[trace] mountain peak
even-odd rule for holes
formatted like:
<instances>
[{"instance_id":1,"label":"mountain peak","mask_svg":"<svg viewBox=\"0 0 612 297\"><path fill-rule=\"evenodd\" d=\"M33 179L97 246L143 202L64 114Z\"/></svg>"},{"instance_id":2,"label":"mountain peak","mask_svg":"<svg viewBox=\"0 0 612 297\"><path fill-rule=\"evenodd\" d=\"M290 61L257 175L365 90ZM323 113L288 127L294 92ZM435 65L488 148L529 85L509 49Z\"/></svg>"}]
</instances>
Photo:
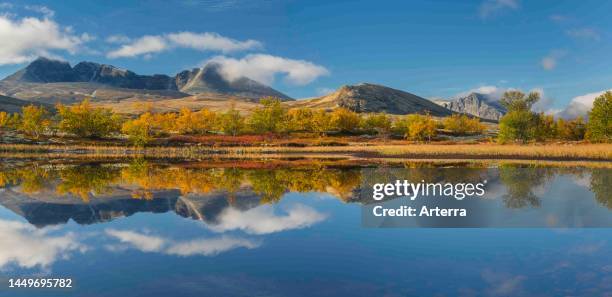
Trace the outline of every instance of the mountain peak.
<instances>
[{"instance_id":1,"label":"mountain peak","mask_svg":"<svg viewBox=\"0 0 612 297\"><path fill-rule=\"evenodd\" d=\"M68 62L44 57L39 57L33 61L25 68L4 79L6 81L32 82L35 83L46 83L53 82L70 81L74 79L71 66Z\"/></svg>"},{"instance_id":2,"label":"mountain peak","mask_svg":"<svg viewBox=\"0 0 612 297\"><path fill-rule=\"evenodd\" d=\"M506 112L506 110L498 101L491 99L488 95L475 92L472 92L466 95L457 97L448 101L437 101L438 104L456 112L467 114L494 121L499 121Z\"/></svg>"},{"instance_id":3,"label":"mountain peak","mask_svg":"<svg viewBox=\"0 0 612 297\"><path fill-rule=\"evenodd\" d=\"M377 84L369 83L361 83L354 85L345 85L341 87L336 91L328 95L303 102L297 103L296 106L331 109L339 107L347 108L356 112L384 112L392 114L429 113L435 116L444 116L452 114L451 111L432 102L426 99L410 93Z\"/></svg>"}]
</instances>

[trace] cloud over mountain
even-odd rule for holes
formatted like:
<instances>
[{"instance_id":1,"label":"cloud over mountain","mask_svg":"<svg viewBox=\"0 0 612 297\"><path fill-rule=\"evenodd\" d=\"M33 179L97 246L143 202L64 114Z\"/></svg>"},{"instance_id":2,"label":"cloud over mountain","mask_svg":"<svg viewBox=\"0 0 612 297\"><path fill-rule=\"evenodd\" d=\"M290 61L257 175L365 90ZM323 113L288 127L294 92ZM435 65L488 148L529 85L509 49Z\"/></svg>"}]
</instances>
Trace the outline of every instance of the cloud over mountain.
<instances>
[{"instance_id":1,"label":"cloud over mountain","mask_svg":"<svg viewBox=\"0 0 612 297\"><path fill-rule=\"evenodd\" d=\"M62 27L48 16L43 18L29 17L25 17L20 19L14 18L9 15L0 15L0 65L25 63L34 59L39 56L54 56L54 51L63 51L73 54L82 49L82 45L91 39L91 36L87 34L77 35L72 30L67 27Z\"/></svg>"},{"instance_id":2,"label":"cloud over mountain","mask_svg":"<svg viewBox=\"0 0 612 297\"><path fill-rule=\"evenodd\" d=\"M571 118L575 118L579 116L586 116L589 110L593 107L593 103L594 99L603 94L607 91L612 91L612 90L602 90L604 91L590 93L582 95L572 98L572 99L566 108L557 113L558 116L569 119Z\"/></svg>"},{"instance_id":3,"label":"cloud over mountain","mask_svg":"<svg viewBox=\"0 0 612 297\"><path fill-rule=\"evenodd\" d=\"M216 56L205 63L215 63L221 65L221 72L225 78L231 81L239 78L245 76L264 84L269 84L273 83L277 74L282 74L288 83L296 85L306 85L321 76L329 75L329 71L324 67L305 60L297 60L264 54L251 54L239 59L223 56Z\"/></svg>"},{"instance_id":4,"label":"cloud over mountain","mask_svg":"<svg viewBox=\"0 0 612 297\"><path fill-rule=\"evenodd\" d=\"M197 33L184 31L184 32L171 33L162 35L146 35L136 39L132 40L124 36L116 35L111 36L106 40L112 43L126 42L118 48L107 53L107 58L134 57L158 53L175 48L188 48L203 51L216 51L224 53L257 49L261 48L262 44L258 41L249 39L250 40L241 41L222 36L216 33L211 32Z\"/></svg>"}]
</instances>

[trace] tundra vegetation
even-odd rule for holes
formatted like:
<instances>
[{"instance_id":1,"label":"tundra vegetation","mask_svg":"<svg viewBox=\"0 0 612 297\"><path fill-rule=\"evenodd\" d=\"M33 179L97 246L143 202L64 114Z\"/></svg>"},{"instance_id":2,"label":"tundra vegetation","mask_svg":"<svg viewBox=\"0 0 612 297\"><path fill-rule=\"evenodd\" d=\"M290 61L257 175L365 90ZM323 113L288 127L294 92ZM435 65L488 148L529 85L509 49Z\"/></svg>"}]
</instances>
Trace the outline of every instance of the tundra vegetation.
<instances>
[{"instance_id":1,"label":"tundra vegetation","mask_svg":"<svg viewBox=\"0 0 612 297\"><path fill-rule=\"evenodd\" d=\"M269 97L260 99L260 106L247 115L240 114L233 106L225 112L216 112L206 109L195 111L184 108L178 112L156 113L150 110L134 117L119 116L108 109L93 106L87 100L72 106L57 105L55 114L41 106L31 105L24 107L20 113L0 112L0 131L17 131L29 138L38 139L42 136L54 136L81 139L126 139L135 146L145 146L158 139L174 136L196 136L200 137L239 136L301 135L305 133L318 137L331 135L335 137L369 135L373 137L404 139L420 142L430 142L461 136L486 136L500 143L527 143L553 141L569 141L610 142L612 133L612 93L608 92L597 98L588 116L588 121L582 118L567 120L531 111L531 107L539 100L539 93L524 94L518 91L508 91L503 96L501 102L509 112L500 120L498 133L477 118L461 114L456 114L443 118L435 118L427 114L390 115L383 113L360 114L344 108L331 110L299 108L287 109L278 98Z\"/></svg>"}]
</instances>

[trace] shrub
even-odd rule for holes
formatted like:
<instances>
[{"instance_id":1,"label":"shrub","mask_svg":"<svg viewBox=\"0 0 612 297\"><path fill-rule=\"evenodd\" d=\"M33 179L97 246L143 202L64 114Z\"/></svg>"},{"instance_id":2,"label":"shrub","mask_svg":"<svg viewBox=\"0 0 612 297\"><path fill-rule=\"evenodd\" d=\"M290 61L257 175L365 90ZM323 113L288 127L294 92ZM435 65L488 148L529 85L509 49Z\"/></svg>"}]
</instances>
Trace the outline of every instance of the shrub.
<instances>
[{"instance_id":1,"label":"shrub","mask_svg":"<svg viewBox=\"0 0 612 297\"><path fill-rule=\"evenodd\" d=\"M392 122L390 117L384 113L380 113L378 114L374 114L370 115L363 120L363 127L368 130L375 131L380 135L387 135L390 131L392 126Z\"/></svg>"},{"instance_id":2,"label":"shrub","mask_svg":"<svg viewBox=\"0 0 612 297\"><path fill-rule=\"evenodd\" d=\"M137 119L129 120L123 123L122 128L122 132L127 135L129 140L133 145L138 146L144 146L148 144L153 138L153 134L152 115L150 112L146 112L138 117Z\"/></svg>"},{"instance_id":3,"label":"shrub","mask_svg":"<svg viewBox=\"0 0 612 297\"><path fill-rule=\"evenodd\" d=\"M338 108L331 113L331 123L334 129L338 130L342 132L352 132L356 130L359 126L361 120L360 116L356 113L345 108Z\"/></svg>"},{"instance_id":4,"label":"shrub","mask_svg":"<svg viewBox=\"0 0 612 297\"><path fill-rule=\"evenodd\" d=\"M22 108L22 115L19 123L17 126L18 129L27 135L32 137L38 139L51 124L49 117L48 111L42 106L29 105Z\"/></svg>"},{"instance_id":5,"label":"shrub","mask_svg":"<svg viewBox=\"0 0 612 297\"><path fill-rule=\"evenodd\" d=\"M280 99L272 97L267 97L260 100L262 107L256 108L251 115L250 120L250 125L254 132L259 133L276 133L284 131L286 126L286 116L287 112L285 108L282 107Z\"/></svg>"},{"instance_id":6,"label":"shrub","mask_svg":"<svg viewBox=\"0 0 612 297\"><path fill-rule=\"evenodd\" d=\"M478 118L471 118L466 115L455 114L450 116L443 119L443 125L444 129L448 130L456 134L463 135L471 133L482 133L485 128Z\"/></svg>"},{"instance_id":7,"label":"shrub","mask_svg":"<svg viewBox=\"0 0 612 297\"><path fill-rule=\"evenodd\" d=\"M403 134L405 138L419 141L426 140L431 141L432 138L436 136L437 132L437 125L434 119L429 115L410 114L404 117L397 122L395 127L396 131Z\"/></svg>"},{"instance_id":8,"label":"shrub","mask_svg":"<svg viewBox=\"0 0 612 297\"><path fill-rule=\"evenodd\" d=\"M176 127L179 133L184 134L197 134L202 135L207 133L214 128L215 123L216 119L216 114L208 109L203 109L197 112L193 112L189 109L183 108L180 113L176 120Z\"/></svg>"},{"instance_id":9,"label":"shrub","mask_svg":"<svg viewBox=\"0 0 612 297\"><path fill-rule=\"evenodd\" d=\"M223 132L224 134L234 136L239 135L244 130L245 126L245 120L243 116L241 116L239 112L235 109L233 105L227 112L226 112L220 116L218 122L219 130Z\"/></svg>"},{"instance_id":10,"label":"shrub","mask_svg":"<svg viewBox=\"0 0 612 297\"><path fill-rule=\"evenodd\" d=\"M120 128L120 118L109 109L101 108L92 108L88 100L84 100L79 104L68 107L58 104L57 107L59 118L60 118L58 127L60 131L82 137L100 138L108 136L114 133L119 132Z\"/></svg>"}]
</instances>

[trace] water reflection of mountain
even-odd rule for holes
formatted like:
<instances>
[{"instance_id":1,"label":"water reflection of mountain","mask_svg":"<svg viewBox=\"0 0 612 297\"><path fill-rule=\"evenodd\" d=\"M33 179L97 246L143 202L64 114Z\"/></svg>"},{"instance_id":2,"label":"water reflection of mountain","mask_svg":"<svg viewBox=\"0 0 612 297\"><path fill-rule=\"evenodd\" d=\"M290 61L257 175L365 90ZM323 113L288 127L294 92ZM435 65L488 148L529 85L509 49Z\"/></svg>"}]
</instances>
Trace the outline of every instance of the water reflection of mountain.
<instances>
[{"instance_id":1,"label":"water reflection of mountain","mask_svg":"<svg viewBox=\"0 0 612 297\"><path fill-rule=\"evenodd\" d=\"M117 218L130 216L139 213L163 213L172 211L183 217L204 221L214 225L217 217L221 212L230 206L240 210L246 210L260 205L260 198L254 192L247 190L237 192L234 199L228 199L227 193L222 192L199 195L192 194L184 196L177 190L154 191L152 199L135 199L128 193L122 193L121 188L111 195L99 196L91 199L87 202L72 197L60 196L49 193L43 193L32 195L26 195L6 188L1 194L0 204L26 219L30 223L38 227L59 224L66 224L70 219L79 224L92 224L110 221Z\"/></svg>"}]
</instances>

